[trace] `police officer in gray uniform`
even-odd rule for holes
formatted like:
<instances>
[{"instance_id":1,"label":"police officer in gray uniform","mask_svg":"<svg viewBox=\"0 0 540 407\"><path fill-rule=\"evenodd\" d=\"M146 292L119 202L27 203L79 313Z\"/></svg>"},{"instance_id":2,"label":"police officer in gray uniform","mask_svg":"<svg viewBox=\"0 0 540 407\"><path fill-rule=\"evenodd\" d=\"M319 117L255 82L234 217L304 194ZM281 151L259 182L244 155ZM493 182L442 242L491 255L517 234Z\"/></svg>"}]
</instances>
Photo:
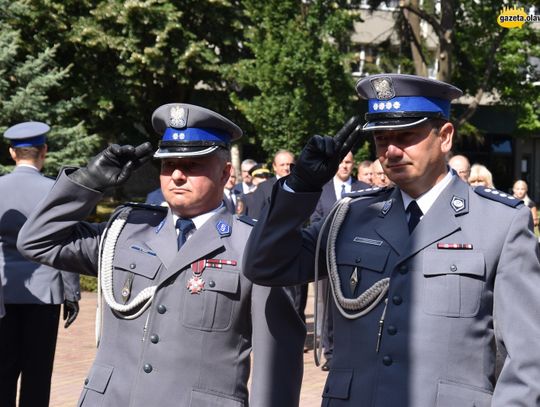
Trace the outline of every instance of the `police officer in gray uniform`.
<instances>
[{"instance_id":1,"label":"police officer in gray uniform","mask_svg":"<svg viewBox=\"0 0 540 407\"><path fill-rule=\"evenodd\" d=\"M322 396L324 406L415 407L480 407L537 406L540 399L540 294L540 273L539 252L533 231L530 212L521 202L502 192L482 187L472 189L447 167L445 157L451 148L454 128L448 120L451 100L461 95L460 90L446 83L410 75L381 74L368 77L357 82L357 92L370 103L363 130L373 134L377 155L395 188L369 188L340 200L323 225L319 223L303 231L299 228L315 207L323 184L333 176L340 159L359 138L354 119L334 138L315 136L308 142L290 176L274 188L269 212L255 226L246 250L246 275L255 282L270 285L289 285L313 280L317 274L328 275L332 286L334 326L334 358ZM506 348L508 354L497 382L495 378L495 343Z\"/></svg>"},{"instance_id":2,"label":"police officer in gray uniform","mask_svg":"<svg viewBox=\"0 0 540 407\"><path fill-rule=\"evenodd\" d=\"M2 282L6 312L0 331L0 406L16 406L17 380L20 378L19 406L48 406L53 365L61 307L64 303L64 318L68 327L78 315L78 302L80 298L79 275L36 263L25 259L16 248L17 237L20 229L37 204L51 189L55 182L40 173L45 161L47 151L46 136L50 126L40 122L26 122L11 126L3 135L10 143L9 153L17 165L12 172L0 178L0 278Z\"/></svg>"},{"instance_id":3,"label":"police officer in gray uniform","mask_svg":"<svg viewBox=\"0 0 540 407\"><path fill-rule=\"evenodd\" d=\"M154 157L161 159L160 182L168 207L140 204L122 206L113 215L109 224L93 224L82 221L102 197L104 188L118 186L128 178L132 170L153 156L150 142L137 147L112 145L79 170L67 169L61 173L51 193L39 206L20 233L19 248L32 259L58 267L71 268L77 266L82 273L99 276L101 299L101 332L96 358L85 382L79 405L84 407L153 406L230 407L251 406L298 406L303 365L302 354L305 329L283 289L255 286L242 275L242 255L253 221L229 213L222 204L223 188L230 174L230 143L241 136L242 130L228 119L208 109L188 104L174 103L160 106L152 116L153 129L163 137ZM254 354L249 399L247 384L250 373L250 352Z\"/></svg>"}]
</instances>

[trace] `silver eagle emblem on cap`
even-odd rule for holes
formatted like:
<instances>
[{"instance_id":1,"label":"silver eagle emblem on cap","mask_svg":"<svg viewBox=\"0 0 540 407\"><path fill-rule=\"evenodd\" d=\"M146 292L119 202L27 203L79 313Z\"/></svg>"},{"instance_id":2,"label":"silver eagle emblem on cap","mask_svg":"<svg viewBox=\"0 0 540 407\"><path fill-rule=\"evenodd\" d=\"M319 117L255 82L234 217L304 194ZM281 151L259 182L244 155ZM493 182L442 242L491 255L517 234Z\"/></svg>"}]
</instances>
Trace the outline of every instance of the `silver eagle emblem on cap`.
<instances>
[{"instance_id":1,"label":"silver eagle emblem on cap","mask_svg":"<svg viewBox=\"0 0 540 407\"><path fill-rule=\"evenodd\" d=\"M395 97L395 92L392 81L391 77L381 77L377 78L371 79L371 84L376 94L378 100L386 100L391 99Z\"/></svg>"},{"instance_id":2,"label":"silver eagle emblem on cap","mask_svg":"<svg viewBox=\"0 0 540 407\"><path fill-rule=\"evenodd\" d=\"M181 128L186 126L187 118L186 110L182 107L178 106L173 106L170 110L169 115L170 115L169 119L169 123L170 127Z\"/></svg>"}]
</instances>

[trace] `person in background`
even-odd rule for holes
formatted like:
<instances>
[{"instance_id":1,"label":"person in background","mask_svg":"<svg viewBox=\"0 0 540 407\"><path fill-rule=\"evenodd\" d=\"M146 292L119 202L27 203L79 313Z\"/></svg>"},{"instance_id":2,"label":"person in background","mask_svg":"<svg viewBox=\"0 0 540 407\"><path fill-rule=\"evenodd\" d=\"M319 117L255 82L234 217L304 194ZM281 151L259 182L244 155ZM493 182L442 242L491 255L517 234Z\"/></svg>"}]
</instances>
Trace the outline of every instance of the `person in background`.
<instances>
[{"instance_id":1,"label":"person in background","mask_svg":"<svg viewBox=\"0 0 540 407\"><path fill-rule=\"evenodd\" d=\"M539 221L536 204L528 195L528 187L527 183L523 180L517 180L513 186L513 196L518 199L523 200L526 206L530 208L534 227L538 227Z\"/></svg>"},{"instance_id":2,"label":"person in background","mask_svg":"<svg viewBox=\"0 0 540 407\"><path fill-rule=\"evenodd\" d=\"M254 219L258 219L264 209L268 203L273 186L277 180L289 174L291 165L294 164L294 155L290 152L286 150L279 150L274 156L272 164L275 176L264 182L259 184L253 194L252 201L248 206L248 210L247 215Z\"/></svg>"},{"instance_id":3,"label":"person in background","mask_svg":"<svg viewBox=\"0 0 540 407\"><path fill-rule=\"evenodd\" d=\"M228 180L224 187L224 195L223 199L225 207L227 208L230 213L235 214L237 211L238 194L234 192L234 187L236 183L236 176L233 168L231 168L231 173Z\"/></svg>"},{"instance_id":4,"label":"person in background","mask_svg":"<svg viewBox=\"0 0 540 407\"><path fill-rule=\"evenodd\" d=\"M473 187L479 186L483 186L489 188L494 188L493 178L491 172L483 165L479 164L475 164L471 166L470 175L468 179L468 183Z\"/></svg>"},{"instance_id":5,"label":"person in background","mask_svg":"<svg viewBox=\"0 0 540 407\"><path fill-rule=\"evenodd\" d=\"M19 380L19 407L49 407L51 381L61 308L63 303L64 328L68 328L78 315L80 295L79 275L27 260L17 249L16 244L20 229L39 203L53 187L56 182L40 173L45 163L48 149L46 142L50 126L41 122L25 122L14 125L5 131L4 136L10 143L9 152L16 165L12 172L0 178L0 272L3 288L6 313L0 330L0 407L14 407L16 403L17 384ZM69 270L76 270L78 265L73 265Z\"/></svg>"},{"instance_id":6,"label":"person in background","mask_svg":"<svg viewBox=\"0 0 540 407\"><path fill-rule=\"evenodd\" d=\"M373 185L381 188L390 186L392 185L392 181L388 178L378 158L373 163Z\"/></svg>"},{"instance_id":7,"label":"person in background","mask_svg":"<svg viewBox=\"0 0 540 407\"><path fill-rule=\"evenodd\" d=\"M241 166L241 175L242 181L234 186L233 191L236 195L240 195L249 193L254 191L256 186L253 184L253 180L250 171L257 163L255 160L249 158L242 161Z\"/></svg>"},{"instance_id":8,"label":"person in background","mask_svg":"<svg viewBox=\"0 0 540 407\"><path fill-rule=\"evenodd\" d=\"M373 162L369 160L364 160L358 164L357 173L357 177L358 181L360 181L368 185L373 185Z\"/></svg>"},{"instance_id":9,"label":"person in background","mask_svg":"<svg viewBox=\"0 0 540 407\"><path fill-rule=\"evenodd\" d=\"M169 103L156 108L152 116L152 127L162 137L156 153L149 143L135 146L113 144L89 161L86 167L63 169L51 191L35 210L20 232L18 247L28 258L59 267L77 267L81 273L96 275L100 269L102 300L100 304L101 334L95 360L85 382L79 403L79 407L139 407L218 406L297 407L302 377L302 349L306 330L283 289L257 286L249 282L242 273L244 246L253 225L252 220L230 214L223 204L223 189L231 172L230 143L242 136L242 129L223 116L203 107L181 103ZM84 220L95 203L102 199L105 189L121 186L135 170L151 158L161 159L160 182L168 207L131 204L120 206L111 217L110 223L89 223ZM251 388L248 392L248 380L251 376ZM181 139L177 136L179 132L187 136Z\"/></svg>"},{"instance_id":10,"label":"person in background","mask_svg":"<svg viewBox=\"0 0 540 407\"><path fill-rule=\"evenodd\" d=\"M448 164L451 168L455 170L458 175L463 181L468 182L470 176L471 170L471 166L469 161L466 156L460 155L454 155L449 159Z\"/></svg>"},{"instance_id":11,"label":"person in background","mask_svg":"<svg viewBox=\"0 0 540 407\"><path fill-rule=\"evenodd\" d=\"M254 193L257 189L260 184L265 182L272 177L271 172L262 164L256 164L248 171L252 179L252 183L253 187L250 193L244 194L238 196L236 213L244 215L249 216L249 208L253 206L253 201Z\"/></svg>"}]
</instances>

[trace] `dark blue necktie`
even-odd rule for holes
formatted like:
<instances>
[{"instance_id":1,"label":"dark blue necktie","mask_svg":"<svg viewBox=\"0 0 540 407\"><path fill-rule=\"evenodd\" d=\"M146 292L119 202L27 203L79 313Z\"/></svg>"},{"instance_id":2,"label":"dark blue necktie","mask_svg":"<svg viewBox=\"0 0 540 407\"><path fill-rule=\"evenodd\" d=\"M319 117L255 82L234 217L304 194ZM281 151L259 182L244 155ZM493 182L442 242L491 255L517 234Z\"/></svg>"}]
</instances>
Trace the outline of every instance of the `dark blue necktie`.
<instances>
[{"instance_id":1,"label":"dark blue necktie","mask_svg":"<svg viewBox=\"0 0 540 407\"><path fill-rule=\"evenodd\" d=\"M412 232L419 222L421 217L423 216L423 213L415 200L412 200L408 206L406 211L410 216L408 221L409 233L413 233Z\"/></svg>"},{"instance_id":2,"label":"dark blue necktie","mask_svg":"<svg viewBox=\"0 0 540 407\"><path fill-rule=\"evenodd\" d=\"M342 184L341 189L341 198L344 198L346 194L345 185L346 184Z\"/></svg>"},{"instance_id":3,"label":"dark blue necktie","mask_svg":"<svg viewBox=\"0 0 540 407\"><path fill-rule=\"evenodd\" d=\"M185 219L179 218L176 222L176 227L177 227L179 231L177 240L178 244L178 249L180 249L185 242L187 237L188 233L196 227L191 219Z\"/></svg>"}]
</instances>

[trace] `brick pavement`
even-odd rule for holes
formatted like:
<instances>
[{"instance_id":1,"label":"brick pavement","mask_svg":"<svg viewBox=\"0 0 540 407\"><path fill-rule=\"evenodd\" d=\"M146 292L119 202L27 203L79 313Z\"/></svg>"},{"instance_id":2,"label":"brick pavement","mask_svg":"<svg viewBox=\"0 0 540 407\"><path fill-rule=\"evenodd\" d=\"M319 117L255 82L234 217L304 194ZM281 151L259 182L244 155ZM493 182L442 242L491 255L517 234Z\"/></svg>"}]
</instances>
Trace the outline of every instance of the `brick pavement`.
<instances>
[{"instance_id":1,"label":"brick pavement","mask_svg":"<svg viewBox=\"0 0 540 407\"><path fill-rule=\"evenodd\" d=\"M70 328L66 329L60 326L53 374L50 407L75 407L83 385L84 380L95 355L95 330L94 326L97 297L95 293L84 293L80 305L80 313L78 318ZM304 356L304 378L302 387L300 407L315 407L320 405L320 397L327 374L314 366L312 349ZM311 290L306 313L308 320L308 332L312 327L312 301Z\"/></svg>"}]
</instances>

